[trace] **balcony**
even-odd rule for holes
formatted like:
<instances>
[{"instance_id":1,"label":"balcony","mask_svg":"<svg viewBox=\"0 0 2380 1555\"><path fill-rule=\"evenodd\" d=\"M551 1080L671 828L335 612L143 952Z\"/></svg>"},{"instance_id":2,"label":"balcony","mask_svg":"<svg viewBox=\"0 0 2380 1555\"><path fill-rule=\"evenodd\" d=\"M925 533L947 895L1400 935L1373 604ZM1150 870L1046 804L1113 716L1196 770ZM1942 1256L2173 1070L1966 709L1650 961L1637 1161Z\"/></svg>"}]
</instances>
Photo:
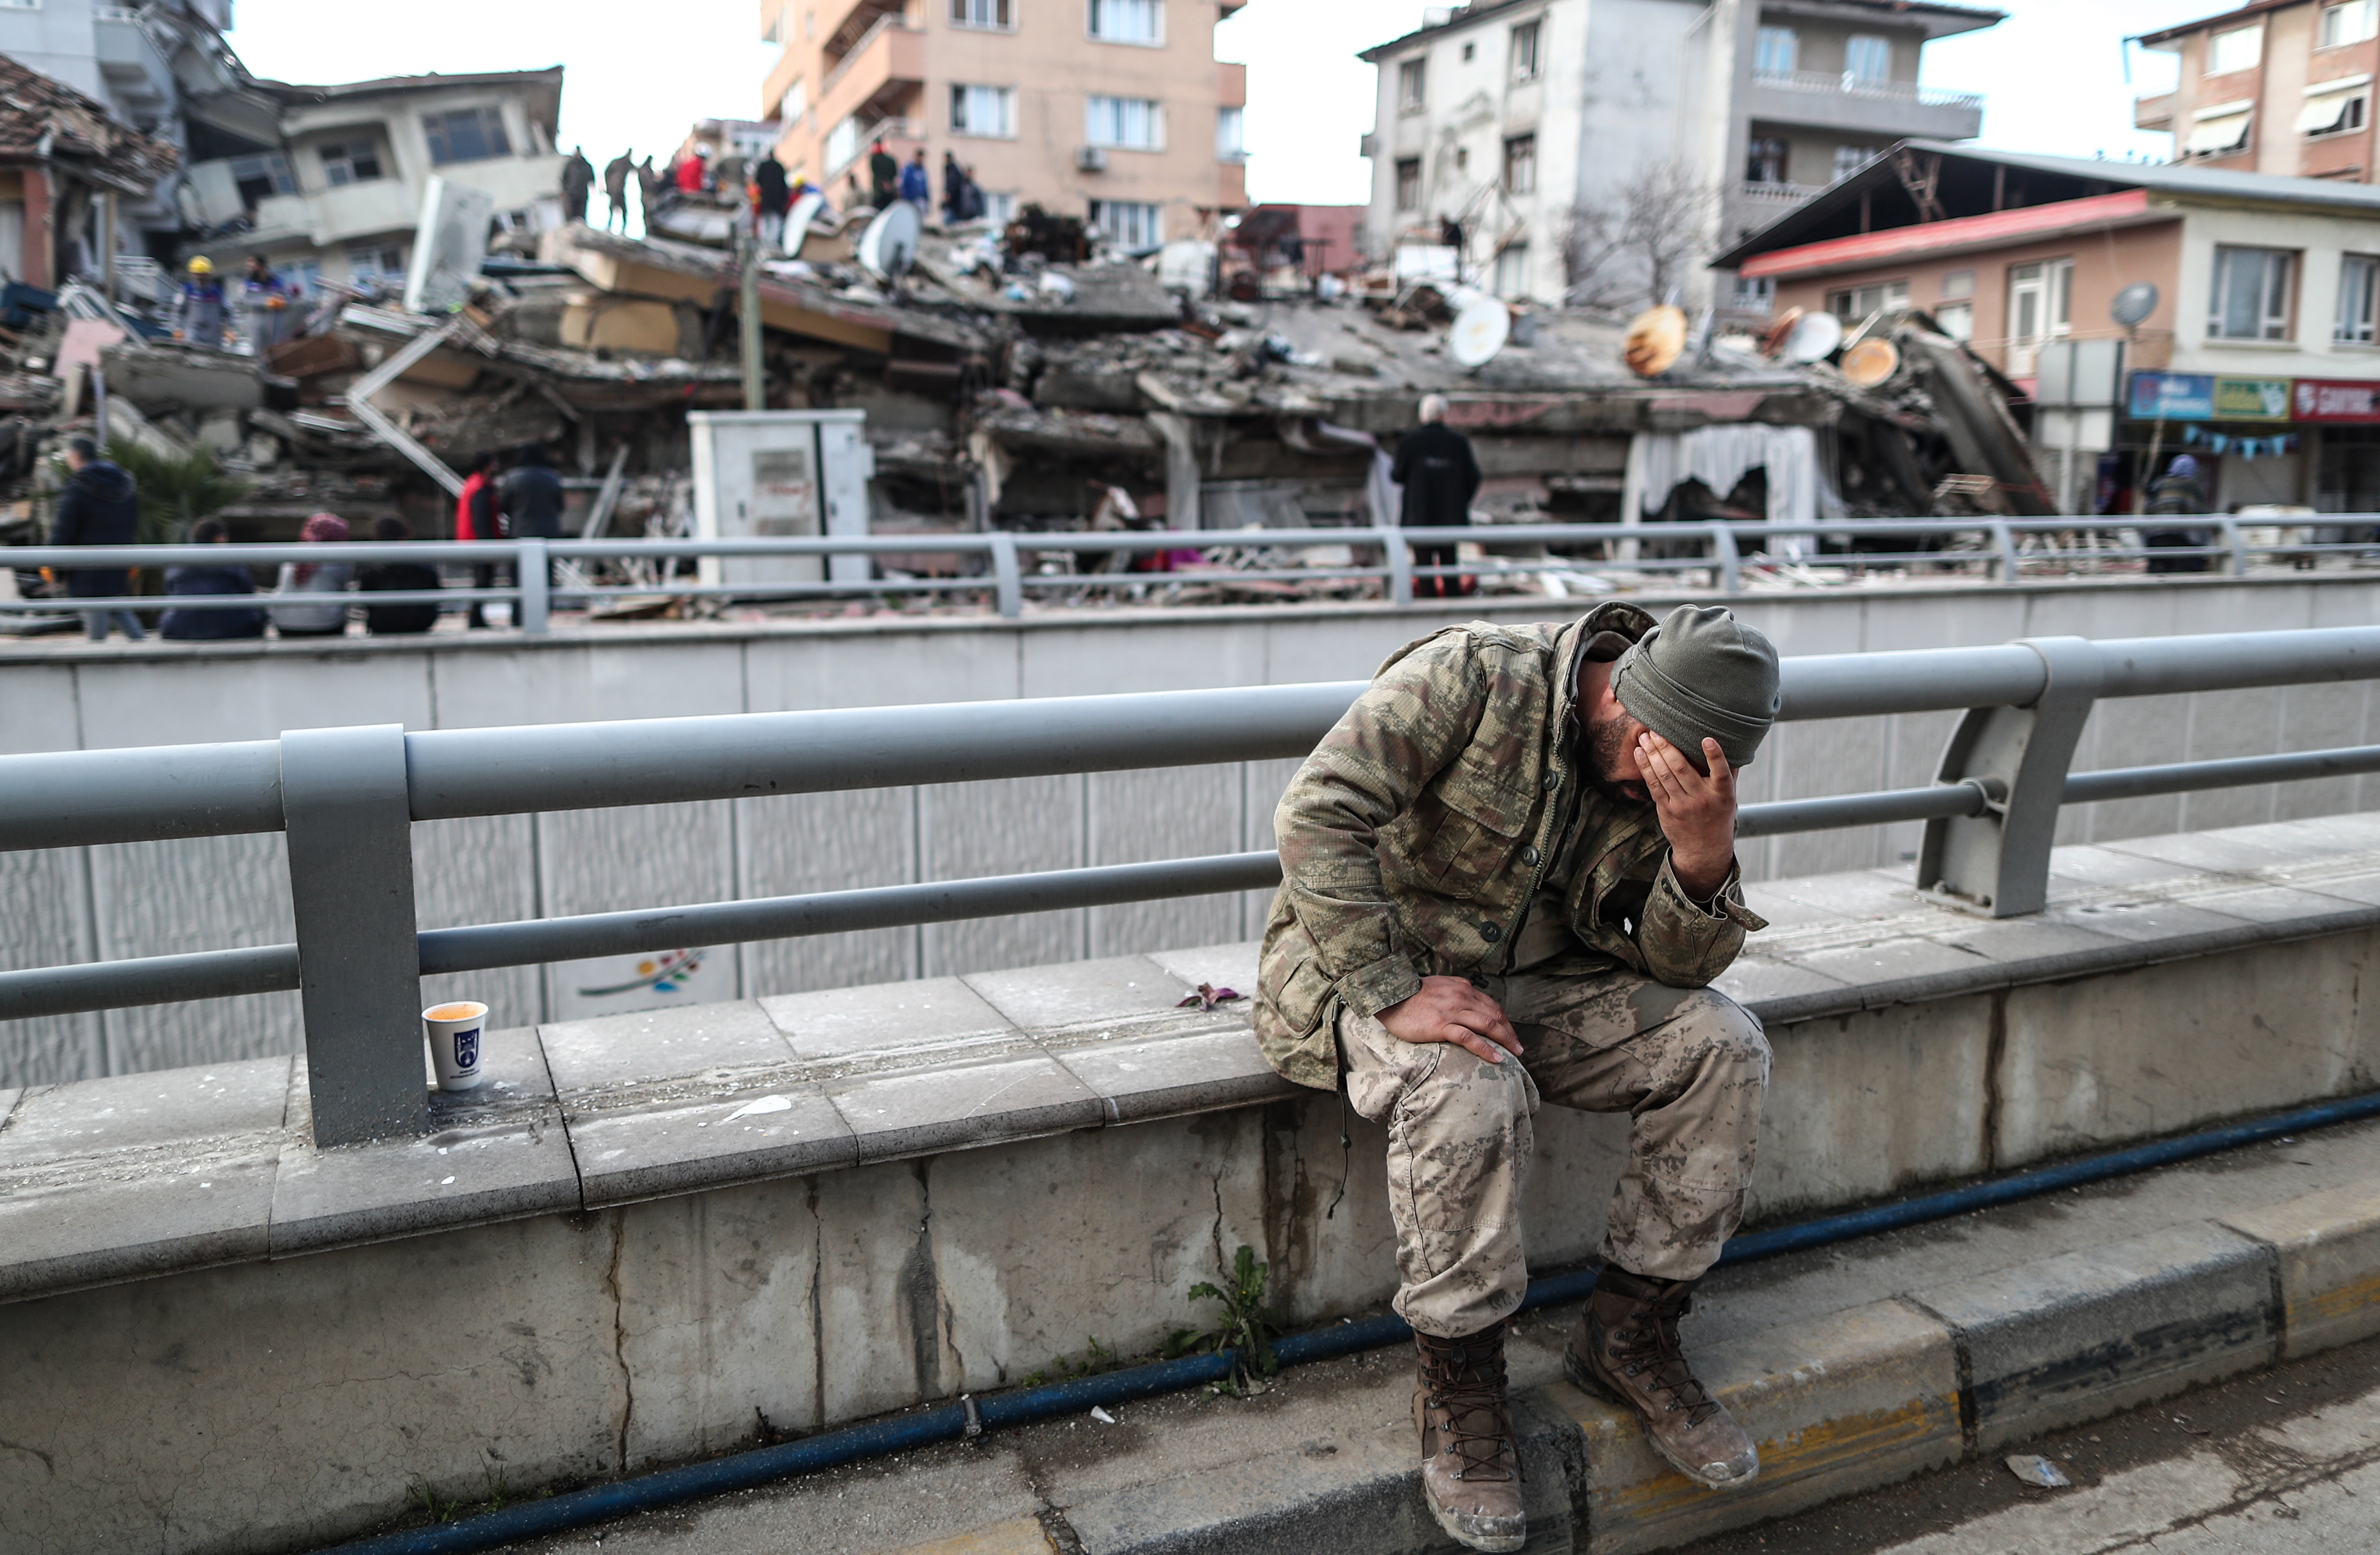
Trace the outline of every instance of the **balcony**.
<instances>
[{"instance_id":1,"label":"balcony","mask_svg":"<svg viewBox=\"0 0 2380 1555\"><path fill-rule=\"evenodd\" d=\"M1799 72L1755 76L1749 102L1753 117L1783 124L1815 127L1883 138L1971 139L1980 132L1984 97L1978 93L1953 91L1904 81L1859 79L1846 73Z\"/></svg>"},{"instance_id":2,"label":"balcony","mask_svg":"<svg viewBox=\"0 0 2380 1555\"><path fill-rule=\"evenodd\" d=\"M834 123L873 103L891 89L921 85L925 78L925 32L896 15L884 15L825 76L817 97L820 123Z\"/></svg>"},{"instance_id":3,"label":"balcony","mask_svg":"<svg viewBox=\"0 0 2380 1555\"><path fill-rule=\"evenodd\" d=\"M384 177L328 188L309 197L316 242L326 245L416 226L419 216L418 201L403 179Z\"/></svg>"},{"instance_id":4,"label":"balcony","mask_svg":"<svg viewBox=\"0 0 2380 1555\"><path fill-rule=\"evenodd\" d=\"M163 106L172 100L172 74L164 55L145 30L137 6L102 4L94 6L94 51L101 71L114 92L128 106Z\"/></svg>"},{"instance_id":5,"label":"balcony","mask_svg":"<svg viewBox=\"0 0 2380 1555\"><path fill-rule=\"evenodd\" d=\"M2174 128L2176 93L2169 92L2135 99L2134 124L2137 129L2156 132L2171 132Z\"/></svg>"},{"instance_id":6,"label":"balcony","mask_svg":"<svg viewBox=\"0 0 2380 1555\"><path fill-rule=\"evenodd\" d=\"M1805 201L1821 191L1822 186L1809 186L1791 183L1745 181L1740 188L1739 197L1745 206L1765 219L1772 217Z\"/></svg>"}]
</instances>

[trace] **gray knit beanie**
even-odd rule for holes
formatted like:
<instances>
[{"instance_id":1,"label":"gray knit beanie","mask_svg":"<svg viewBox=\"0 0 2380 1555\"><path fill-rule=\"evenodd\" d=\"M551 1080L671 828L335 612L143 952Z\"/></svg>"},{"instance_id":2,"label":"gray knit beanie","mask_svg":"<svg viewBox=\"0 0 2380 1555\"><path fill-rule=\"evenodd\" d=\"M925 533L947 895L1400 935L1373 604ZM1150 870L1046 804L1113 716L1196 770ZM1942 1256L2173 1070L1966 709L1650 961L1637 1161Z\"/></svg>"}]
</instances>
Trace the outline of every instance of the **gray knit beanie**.
<instances>
[{"instance_id":1,"label":"gray knit beanie","mask_svg":"<svg viewBox=\"0 0 2380 1555\"><path fill-rule=\"evenodd\" d=\"M1751 763L1780 705L1778 655L1766 636L1738 622L1726 608L1681 605L1616 660L1611 682L1615 695L1628 713L1701 764L1703 737L1716 738L1730 765L1740 768Z\"/></svg>"}]
</instances>

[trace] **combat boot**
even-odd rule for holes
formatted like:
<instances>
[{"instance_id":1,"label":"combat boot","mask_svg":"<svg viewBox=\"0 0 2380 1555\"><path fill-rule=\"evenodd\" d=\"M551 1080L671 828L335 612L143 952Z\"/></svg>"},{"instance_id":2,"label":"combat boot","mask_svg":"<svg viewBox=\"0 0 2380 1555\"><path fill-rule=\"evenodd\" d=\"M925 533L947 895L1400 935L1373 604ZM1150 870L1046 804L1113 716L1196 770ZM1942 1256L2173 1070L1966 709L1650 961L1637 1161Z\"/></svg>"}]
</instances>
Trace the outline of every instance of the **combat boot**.
<instances>
[{"instance_id":1,"label":"combat boot","mask_svg":"<svg viewBox=\"0 0 2380 1555\"><path fill-rule=\"evenodd\" d=\"M1429 1510L1447 1533L1471 1549L1503 1552L1522 1550L1526 1539L1519 1452L1511 1413L1504 1355L1505 1324L1460 1339L1439 1339L1415 1332L1420 1373L1413 1406L1423 1456L1422 1487Z\"/></svg>"},{"instance_id":2,"label":"combat boot","mask_svg":"<svg viewBox=\"0 0 2380 1555\"><path fill-rule=\"evenodd\" d=\"M1563 1355L1565 1376L1581 1390L1633 1411L1657 1452L1681 1473L1710 1489L1733 1489L1752 1485L1758 1472L1757 1448L1720 1403L1696 1379L1682 1354L1678 1324L1690 1308L1694 1281L1668 1282L1640 1277L1607 1264Z\"/></svg>"}]
</instances>

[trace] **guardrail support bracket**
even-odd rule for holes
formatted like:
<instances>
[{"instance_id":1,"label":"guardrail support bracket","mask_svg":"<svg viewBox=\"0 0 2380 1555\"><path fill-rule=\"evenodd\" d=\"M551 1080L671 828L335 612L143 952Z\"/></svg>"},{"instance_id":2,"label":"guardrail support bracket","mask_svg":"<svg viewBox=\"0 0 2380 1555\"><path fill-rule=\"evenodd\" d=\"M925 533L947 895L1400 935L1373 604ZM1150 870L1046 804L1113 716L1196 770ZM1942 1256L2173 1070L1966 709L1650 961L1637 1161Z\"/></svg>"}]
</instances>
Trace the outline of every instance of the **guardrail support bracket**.
<instances>
[{"instance_id":1,"label":"guardrail support bracket","mask_svg":"<svg viewBox=\"0 0 2380 1555\"><path fill-rule=\"evenodd\" d=\"M2030 706L1974 708L1967 712L1947 746L1937 774L1938 783L1978 783L1993 801L1980 815L1935 819L1927 823L1918 868L1917 886L1956 907L1997 918L2038 912L2046 903L2049 860L2071 756L2102 686L2102 662L2098 647L2084 638L2021 639L2045 661L2048 679L2042 696Z\"/></svg>"},{"instance_id":2,"label":"guardrail support bracket","mask_svg":"<svg viewBox=\"0 0 2380 1555\"><path fill-rule=\"evenodd\" d=\"M315 1144L328 1147L421 1131L427 1119L424 1051L419 1018L419 978L405 738L402 725L285 732L280 743L281 780Z\"/></svg>"}]
</instances>

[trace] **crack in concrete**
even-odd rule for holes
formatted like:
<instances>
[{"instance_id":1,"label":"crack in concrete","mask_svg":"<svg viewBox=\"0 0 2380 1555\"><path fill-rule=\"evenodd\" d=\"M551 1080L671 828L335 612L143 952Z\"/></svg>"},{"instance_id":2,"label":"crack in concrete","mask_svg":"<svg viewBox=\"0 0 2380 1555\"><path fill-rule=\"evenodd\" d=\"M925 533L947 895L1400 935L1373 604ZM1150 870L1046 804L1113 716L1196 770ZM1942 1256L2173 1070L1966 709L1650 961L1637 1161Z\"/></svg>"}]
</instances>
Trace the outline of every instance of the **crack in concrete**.
<instances>
[{"instance_id":1,"label":"crack in concrete","mask_svg":"<svg viewBox=\"0 0 2380 1555\"><path fill-rule=\"evenodd\" d=\"M2259 1448L2250 1448L2245 1440L2213 1444L2205 1451L2241 1476L2242 1486L2229 1501L2172 1520L2157 1529L2124 1537L2120 1541L2098 1547L2090 1555L2118 1555L2120 1551L2153 1548L2158 1540L2232 1516L2310 1487L2380 1463L2380 1446L2325 1461L2310 1459L2277 1442L2265 1441ZM2253 1464L2278 1465L2292 1460L2301 1466L2259 1482Z\"/></svg>"},{"instance_id":2,"label":"crack in concrete","mask_svg":"<svg viewBox=\"0 0 2380 1555\"><path fill-rule=\"evenodd\" d=\"M613 1357L621 1374L624 1397L615 1434L618 1471L624 1474L628 1470L628 1439L635 1403L633 1375L626 1355L627 1337L620 1277L625 1246L625 1208L613 1209L610 1217L613 1240L604 1282L613 1306Z\"/></svg>"}]
</instances>

